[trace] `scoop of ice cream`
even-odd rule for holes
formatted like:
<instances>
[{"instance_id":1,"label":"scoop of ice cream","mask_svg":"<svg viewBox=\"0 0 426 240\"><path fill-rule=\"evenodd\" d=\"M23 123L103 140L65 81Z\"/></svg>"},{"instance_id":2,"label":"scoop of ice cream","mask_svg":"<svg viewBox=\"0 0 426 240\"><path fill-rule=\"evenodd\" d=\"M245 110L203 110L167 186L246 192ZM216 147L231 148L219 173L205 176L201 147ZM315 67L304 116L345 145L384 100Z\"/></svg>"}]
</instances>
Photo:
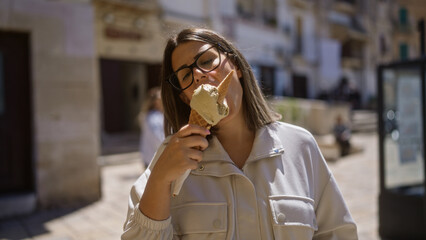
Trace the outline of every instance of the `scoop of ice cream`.
<instances>
[{"instance_id":1,"label":"scoop of ice cream","mask_svg":"<svg viewBox=\"0 0 426 240\"><path fill-rule=\"evenodd\" d=\"M216 125L220 120L228 115L229 109L225 100L219 104L218 101L219 93L217 87L207 84L202 84L195 90L192 96L192 99L190 103L191 108L198 112L199 115L203 117L205 121L212 125Z\"/></svg>"}]
</instances>

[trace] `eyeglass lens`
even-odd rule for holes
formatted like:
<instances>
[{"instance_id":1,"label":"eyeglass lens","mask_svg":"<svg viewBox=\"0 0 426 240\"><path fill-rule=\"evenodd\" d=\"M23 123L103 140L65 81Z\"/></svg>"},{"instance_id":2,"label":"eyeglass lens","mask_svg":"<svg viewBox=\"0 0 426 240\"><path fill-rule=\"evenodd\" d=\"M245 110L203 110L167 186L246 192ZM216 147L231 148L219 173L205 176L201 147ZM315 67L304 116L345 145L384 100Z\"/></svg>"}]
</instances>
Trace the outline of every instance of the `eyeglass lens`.
<instances>
[{"instance_id":1,"label":"eyeglass lens","mask_svg":"<svg viewBox=\"0 0 426 240\"><path fill-rule=\"evenodd\" d=\"M175 73L178 80L179 81L175 87L179 88L184 89L188 87L192 84L193 80L193 66L205 73L212 71L220 65L220 54L216 47L212 47L204 52L198 57L194 63L187 67L183 68L179 70ZM177 83L173 83L174 85Z\"/></svg>"}]
</instances>

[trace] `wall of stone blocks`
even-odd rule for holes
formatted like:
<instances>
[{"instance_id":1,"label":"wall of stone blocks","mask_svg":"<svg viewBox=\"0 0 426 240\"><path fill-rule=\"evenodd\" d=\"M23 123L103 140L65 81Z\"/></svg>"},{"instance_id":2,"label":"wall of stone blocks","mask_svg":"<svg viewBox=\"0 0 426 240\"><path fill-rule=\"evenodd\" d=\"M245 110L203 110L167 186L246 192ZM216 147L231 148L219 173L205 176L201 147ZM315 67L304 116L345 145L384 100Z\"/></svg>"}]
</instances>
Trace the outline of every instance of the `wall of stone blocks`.
<instances>
[{"instance_id":1,"label":"wall of stone blocks","mask_svg":"<svg viewBox=\"0 0 426 240\"><path fill-rule=\"evenodd\" d=\"M62 2L38 0L0 0L0 29L4 31L15 31L28 32L30 36L31 76L33 96L34 159L37 201L41 207L45 207L86 203L99 199L101 195L100 178L100 171L97 160L100 150L99 130L100 92L94 30L94 10L88 1L72 1Z\"/></svg>"}]
</instances>

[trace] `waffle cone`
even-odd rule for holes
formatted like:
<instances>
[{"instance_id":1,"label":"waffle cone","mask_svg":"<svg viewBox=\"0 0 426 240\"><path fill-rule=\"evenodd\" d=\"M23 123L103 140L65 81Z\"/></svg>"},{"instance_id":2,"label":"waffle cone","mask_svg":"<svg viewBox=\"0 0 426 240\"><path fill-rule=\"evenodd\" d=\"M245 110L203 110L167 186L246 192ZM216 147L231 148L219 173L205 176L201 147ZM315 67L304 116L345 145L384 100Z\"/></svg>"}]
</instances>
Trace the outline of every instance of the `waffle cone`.
<instances>
[{"instance_id":1,"label":"waffle cone","mask_svg":"<svg viewBox=\"0 0 426 240\"><path fill-rule=\"evenodd\" d=\"M192 109L191 110L188 123L191 124L199 125L199 126L207 128L209 128L212 126L207 122L206 122L202 116L198 114L198 112Z\"/></svg>"},{"instance_id":2,"label":"waffle cone","mask_svg":"<svg viewBox=\"0 0 426 240\"><path fill-rule=\"evenodd\" d=\"M234 72L234 70L232 70L224 79L219 85L217 88L218 88L219 97L218 98L218 103L222 103L226 96L229 88L229 86L231 82L232 76Z\"/></svg>"}]
</instances>

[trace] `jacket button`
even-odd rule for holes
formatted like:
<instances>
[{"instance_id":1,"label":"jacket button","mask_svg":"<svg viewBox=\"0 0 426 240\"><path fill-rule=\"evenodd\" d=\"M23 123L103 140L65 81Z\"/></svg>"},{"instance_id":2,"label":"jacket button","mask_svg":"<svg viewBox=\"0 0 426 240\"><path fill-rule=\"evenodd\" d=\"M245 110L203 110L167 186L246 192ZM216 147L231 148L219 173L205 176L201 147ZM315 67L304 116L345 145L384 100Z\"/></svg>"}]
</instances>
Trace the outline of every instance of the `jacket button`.
<instances>
[{"instance_id":1,"label":"jacket button","mask_svg":"<svg viewBox=\"0 0 426 240\"><path fill-rule=\"evenodd\" d=\"M286 219L286 217L284 213L279 213L277 217L278 224L279 223L284 223Z\"/></svg>"},{"instance_id":2,"label":"jacket button","mask_svg":"<svg viewBox=\"0 0 426 240\"><path fill-rule=\"evenodd\" d=\"M203 171L205 168L203 164L201 164L198 169L199 171Z\"/></svg>"},{"instance_id":3,"label":"jacket button","mask_svg":"<svg viewBox=\"0 0 426 240\"><path fill-rule=\"evenodd\" d=\"M213 226L217 229L221 228L221 220L219 219L217 219L213 221Z\"/></svg>"}]
</instances>

